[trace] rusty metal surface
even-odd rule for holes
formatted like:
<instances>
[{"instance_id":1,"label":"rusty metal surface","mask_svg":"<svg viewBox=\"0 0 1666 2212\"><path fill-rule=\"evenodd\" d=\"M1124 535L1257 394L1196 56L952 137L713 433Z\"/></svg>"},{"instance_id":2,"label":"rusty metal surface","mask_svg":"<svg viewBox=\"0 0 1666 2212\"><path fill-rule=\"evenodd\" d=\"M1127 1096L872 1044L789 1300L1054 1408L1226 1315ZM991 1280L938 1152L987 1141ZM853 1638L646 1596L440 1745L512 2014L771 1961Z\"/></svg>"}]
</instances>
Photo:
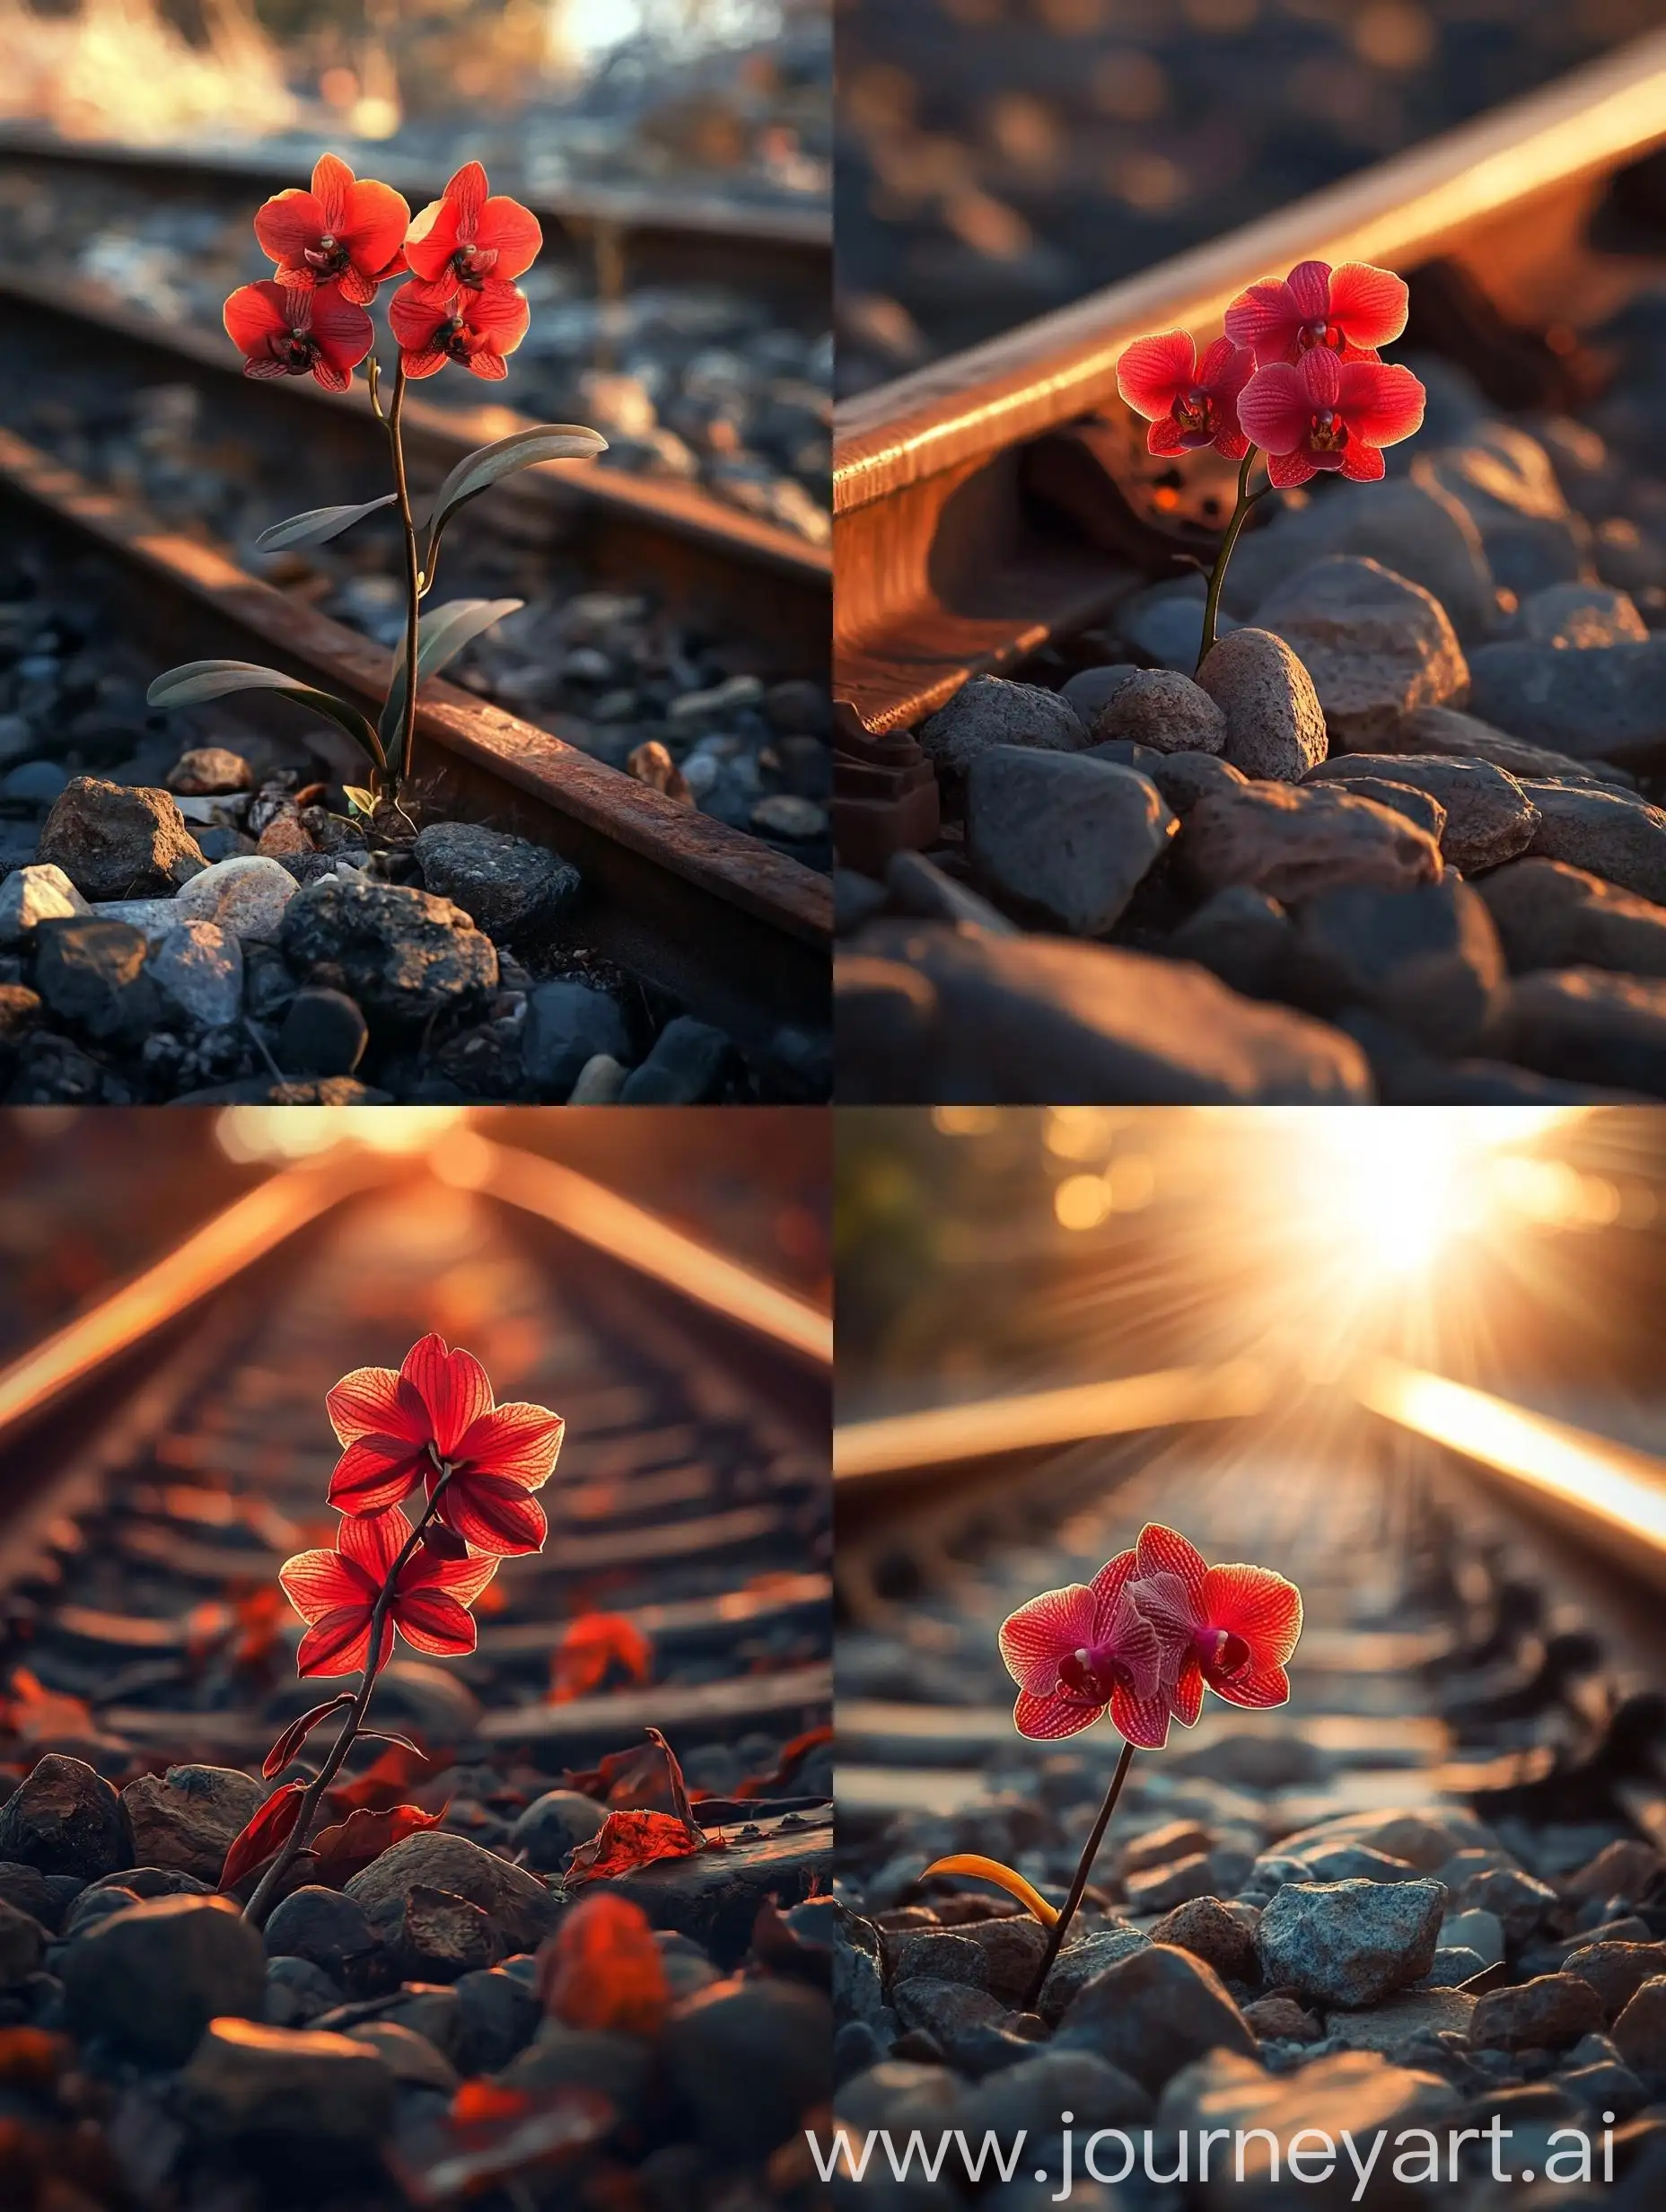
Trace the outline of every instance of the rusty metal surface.
<instances>
[{"instance_id":1,"label":"rusty metal surface","mask_svg":"<svg viewBox=\"0 0 1666 2212\"><path fill-rule=\"evenodd\" d=\"M417 702L416 770L424 795L461 813L534 837L575 863L590 880L592 896L582 921L587 941L728 1030L745 1049L782 1021L823 1027L829 1018L832 898L829 881L764 844L601 764L557 734L522 721L438 679L423 685ZM248 575L215 549L160 526L115 494L94 487L13 435L0 429L0 500L26 505L38 523L114 557L134 581L146 638L188 637L195 653L219 648L270 661L373 707L385 693L390 657L385 649Z\"/></svg>"},{"instance_id":2,"label":"rusty metal surface","mask_svg":"<svg viewBox=\"0 0 1666 2212\"><path fill-rule=\"evenodd\" d=\"M1027 447L1083 417L1126 418L1115 394L1115 364L1125 346L1143 332L1184 326L1207 338L1234 294L1257 277L1305 258L1384 261L1408 274L1440 259L1460 266L1506 319L1579 323L1617 307L1647 263L1591 249L1585 228L1612 177L1666 141L1666 34L1655 33L1518 101L1070 307L847 402L837 411L835 461L835 695L871 733L905 727L943 701L972 673L1010 666L1053 636L1091 625L1142 573L1125 553L1039 529L1026 491ZM1140 487L1116 478L1137 514Z\"/></svg>"}]
</instances>

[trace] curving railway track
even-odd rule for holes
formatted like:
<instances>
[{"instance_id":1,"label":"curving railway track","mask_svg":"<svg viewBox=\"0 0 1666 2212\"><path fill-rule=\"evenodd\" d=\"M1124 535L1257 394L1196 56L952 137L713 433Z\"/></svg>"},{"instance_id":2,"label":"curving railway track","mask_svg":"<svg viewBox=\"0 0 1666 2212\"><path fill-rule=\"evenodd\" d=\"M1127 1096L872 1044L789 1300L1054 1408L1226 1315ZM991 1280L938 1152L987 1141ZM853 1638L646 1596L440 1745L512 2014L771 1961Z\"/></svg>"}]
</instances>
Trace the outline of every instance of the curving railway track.
<instances>
[{"instance_id":1,"label":"curving railway track","mask_svg":"<svg viewBox=\"0 0 1666 2212\"><path fill-rule=\"evenodd\" d=\"M321 1532L320 1502L334 1449L320 1400L344 1358L398 1358L413 1332L438 1325L475 1346L507 1391L537 1393L567 1413L567 1451L548 1491L550 1542L500 1578L470 1658L434 1665L405 1654L383 1676L381 1722L421 1747L404 1781L458 1835L552 1876L566 1851L513 1824L542 1793L597 1767L662 1729L725 1848L697 1867L640 1869L616 1886L728 1972L747 1952L765 1899L788 1910L824 1876L831 1842L825 1740L830 1698L826 1411L831 1327L814 1307L574 1170L457 1124L420 1153L349 1139L267 1175L149 1267L0 1372L0 1609L13 1786L46 1751L84 1760L117 1781L189 1763L256 1770L274 1728L310 1701L294 1672L294 1635L271 1602L282 1558ZM442 2170L470 2145L422 2137L441 2102L418 2096L403 2115L388 2202L452 2202ZM640 1658L557 1686L557 1655L572 1622L608 1615ZM645 2081L615 2094L627 2161L654 2141L703 2139L687 2112L670 2126ZM335 2029L397 2015L410 1988L360 1989L303 2024ZM478 2077L491 2066L430 2023L449 2073ZM706 2150L718 2163L757 2155L716 2122ZM558 2085L522 2067L522 2089L546 2094ZM615 1803L653 1804L646 1797L619 1782ZM504 2111L530 2109L513 2082Z\"/></svg>"}]
</instances>

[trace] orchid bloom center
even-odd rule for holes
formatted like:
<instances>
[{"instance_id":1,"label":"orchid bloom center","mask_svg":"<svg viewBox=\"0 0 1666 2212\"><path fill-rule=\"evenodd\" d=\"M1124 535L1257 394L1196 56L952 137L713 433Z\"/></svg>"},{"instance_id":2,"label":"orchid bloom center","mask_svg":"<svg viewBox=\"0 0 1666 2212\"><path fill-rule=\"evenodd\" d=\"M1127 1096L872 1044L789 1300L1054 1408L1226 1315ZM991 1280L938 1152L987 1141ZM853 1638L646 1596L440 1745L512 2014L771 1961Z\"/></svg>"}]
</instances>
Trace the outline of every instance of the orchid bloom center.
<instances>
[{"instance_id":1,"label":"orchid bloom center","mask_svg":"<svg viewBox=\"0 0 1666 2212\"><path fill-rule=\"evenodd\" d=\"M1109 1650L1103 1646L1093 1649L1080 1648L1061 1659L1058 1669L1058 1687L1070 1696L1099 1706L1109 1703L1115 1690L1127 1682L1127 1671Z\"/></svg>"},{"instance_id":2,"label":"orchid bloom center","mask_svg":"<svg viewBox=\"0 0 1666 2212\"><path fill-rule=\"evenodd\" d=\"M1195 388L1178 396L1173 401L1172 413L1178 426L1185 433L1214 434L1215 427L1215 406L1211 395L1202 388Z\"/></svg>"},{"instance_id":3,"label":"orchid bloom center","mask_svg":"<svg viewBox=\"0 0 1666 2212\"><path fill-rule=\"evenodd\" d=\"M453 360L466 361L472 351L477 349L478 342L460 317L454 316L440 328L438 341L443 350Z\"/></svg>"},{"instance_id":4,"label":"orchid bloom center","mask_svg":"<svg viewBox=\"0 0 1666 2212\"><path fill-rule=\"evenodd\" d=\"M303 249L303 259L307 266L318 276L339 273L347 266L348 256L346 248L332 233L325 233L315 246Z\"/></svg>"},{"instance_id":5,"label":"orchid bloom center","mask_svg":"<svg viewBox=\"0 0 1666 2212\"><path fill-rule=\"evenodd\" d=\"M1311 419L1309 440L1311 449L1318 452L1332 452L1342 451L1349 442L1346 424L1330 408L1317 410Z\"/></svg>"},{"instance_id":6,"label":"orchid bloom center","mask_svg":"<svg viewBox=\"0 0 1666 2212\"><path fill-rule=\"evenodd\" d=\"M1345 335L1339 326L1323 318L1319 318L1299 326L1297 332L1297 345L1302 351L1322 347L1340 351L1346 344Z\"/></svg>"},{"instance_id":7,"label":"orchid bloom center","mask_svg":"<svg viewBox=\"0 0 1666 2212\"><path fill-rule=\"evenodd\" d=\"M1214 1680L1229 1680L1243 1671L1250 1660L1250 1647L1243 1637L1229 1630L1210 1628L1204 1631L1199 1638L1199 1655L1206 1674Z\"/></svg>"},{"instance_id":8,"label":"orchid bloom center","mask_svg":"<svg viewBox=\"0 0 1666 2212\"><path fill-rule=\"evenodd\" d=\"M477 284L491 274L499 257L497 250L482 248L468 243L460 243L452 256L452 267L461 281Z\"/></svg>"},{"instance_id":9,"label":"orchid bloom center","mask_svg":"<svg viewBox=\"0 0 1666 2212\"><path fill-rule=\"evenodd\" d=\"M310 331L299 329L273 333L268 341L271 356L283 364L288 373L296 374L309 371L317 356L317 344Z\"/></svg>"}]
</instances>

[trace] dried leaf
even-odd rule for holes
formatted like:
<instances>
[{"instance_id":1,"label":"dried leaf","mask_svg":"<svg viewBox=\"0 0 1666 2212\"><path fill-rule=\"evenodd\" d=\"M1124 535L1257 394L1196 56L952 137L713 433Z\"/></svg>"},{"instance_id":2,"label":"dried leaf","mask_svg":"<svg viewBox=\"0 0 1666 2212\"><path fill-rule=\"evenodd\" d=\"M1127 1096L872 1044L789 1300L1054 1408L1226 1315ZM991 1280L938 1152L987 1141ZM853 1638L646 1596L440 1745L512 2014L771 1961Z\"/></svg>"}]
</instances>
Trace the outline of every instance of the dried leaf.
<instances>
[{"instance_id":1,"label":"dried leaf","mask_svg":"<svg viewBox=\"0 0 1666 2212\"><path fill-rule=\"evenodd\" d=\"M355 1693L345 1691L307 1710L286 1727L267 1753L262 1768L263 1778L272 1779L292 1761L311 1731L332 1713L352 1706Z\"/></svg>"},{"instance_id":2,"label":"dried leaf","mask_svg":"<svg viewBox=\"0 0 1666 2212\"><path fill-rule=\"evenodd\" d=\"M304 1786L291 1781L274 1792L229 1847L220 1879L220 1889L228 1890L279 1851L294 1829L305 1792Z\"/></svg>"},{"instance_id":3,"label":"dried leaf","mask_svg":"<svg viewBox=\"0 0 1666 2212\"><path fill-rule=\"evenodd\" d=\"M362 1775L333 1784L327 1794L330 1809L346 1814L357 1809L385 1810L399 1803L415 1784L431 1770L431 1761L417 1747L404 1742L381 1753Z\"/></svg>"},{"instance_id":4,"label":"dried leaf","mask_svg":"<svg viewBox=\"0 0 1666 2212\"><path fill-rule=\"evenodd\" d=\"M596 1838L574 1850L568 1861L564 1879L568 1890L590 1881L614 1878L659 1860L695 1855L702 1849L719 1848L679 1815L653 1812L610 1811Z\"/></svg>"},{"instance_id":5,"label":"dried leaf","mask_svg":"<svg viewBox=\"0 0 1666 2212\"><path fill-rule=\"evenodd\" d=\"M733 1795L740 1799L751 1799L768 1795L790 1784L796 1769L812 1751L833 1741L833 1728L828 1725L807 1731L788 1742L782 1749L775 1769L767 1776L750 1778L740 1785Z\"/></svg>"},{"instance_id":6,"label":"dried leaf","mask_svg":"<svg viewBox=\"0 0 1666 2212\"><path fill-rule=\"evenodd\" d=\"M468 2084L453 2103L468 2099L468 2113L448 2115L432 2138L390 2146L385 2155L409 2202L426 2210L484 2195L500 2182L512 2183L517 2175L542 2171L600 2139L615 2122L615 2107L596 2091L566 2085L530 2095L494 2090L487 2084ZM510 2096L515 2109L486 2112L487 2093L494 2102Z\"/></svg>"},{"instance_id":7,"label":"dried leaf","mask_svg":"<svg viewBox=\"0 0 1666 2212\"><path fill-rule=\"evenodd\" d=\"M520 2117L530 2109L531 2100L528 2092L506 2088L483 2077L464 2082L452 2098L448 2117L458 2122L466 2125Z\"/></svg>"},{"instance_id":8,"label":"dried leaf","mask_svg":"<svg viewBox=\"0 0 1666 2212\"><path fill-rule=\"evenodd\" d=\"M664 1735L656 1727L649 1726L644 1731L662 1754L666 1763L674 1812L683 1821L693 1838L701 1839L701 1831L694 1818L680 1764Z\"/></svg>"},{"instance_id":9,"label":"dried leaf","mask_svg":"<svg viewBox=\"0 0 1666 2212\"><path fill-rule=\"evenodd\" d=\"M402 1804L374 1812L362 1807L353 1812L346 1821L325 1829L314 1839L315 1878L323 1886L340 1887L384 1852L407 1836L438 1826L444 1813L430 1814L415 1805Z\"/></svg>"},{"instance_id":10,"label":"dried leaf","mask_svg":"<svg viewBox=\"0 0 1666 2212\"><path fill-rule=\"evenodd\" d=\"M566 1624L552 1657L550 1703L562 1704L601 1690L615 1662L636 1681L645 1683L652 1678L653 1646L635 1623L625 1615L592 1611Z\"/></svg>"},{"instance_id":11,"label":"dried leaf","mask_svg":"<svg viewBox=\"0 0 1666 2212\"><path fill-rule=\"evenodd\" d=\"M615 1894L600 1892L584 1898L566 1913L557 1934L539 1950L538 1989L547 2013L574 2028L618 2031L652 2038L659 2033L670 2006L671 1994L663 1961L646 1915L640 1907Z\"/></svg>"}]
</instances>

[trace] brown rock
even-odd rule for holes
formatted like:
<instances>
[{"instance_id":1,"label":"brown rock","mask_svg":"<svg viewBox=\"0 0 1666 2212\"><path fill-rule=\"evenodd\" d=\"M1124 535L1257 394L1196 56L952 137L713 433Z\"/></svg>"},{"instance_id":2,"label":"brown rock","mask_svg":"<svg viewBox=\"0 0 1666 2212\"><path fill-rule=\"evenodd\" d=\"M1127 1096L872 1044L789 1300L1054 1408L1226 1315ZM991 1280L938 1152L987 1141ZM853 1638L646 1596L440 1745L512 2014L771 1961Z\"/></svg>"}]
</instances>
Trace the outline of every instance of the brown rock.
<instances>
[{"instance_id":1,"label":"brown rock","mask_svg":"<svg viewBox=\"0 0 1666 2212\"><path fill-rule=\"evenodd\" d=\"M510 1952L534 1949L544 1936L553 1932L562 1914L559 1903L543 1882L466 1839L430 1830L408 1837L382 1854L345 1886L373 1920L398 1927L418 1889L437 1889L468 1900L488 1915Z\"/></svg>"},{"instance_id":2,"label":"brown rock","mask_svg":"<svg viewBox=\"0 0 1666 2212\"><path fill-rule=\"evenodd\" d=\"M1216 1840L1211 1831L1195 1821L1175 1821L1135 1837L1118 1856L1118 1872L1122 1876L1212 1850Z\"/></svg>"},{"instance_id":3,"label":"brown rock","mask_svg":"<svg viewBox=\"0 0 1666 2212\"><path fill-rule=\"evenodd\" d=\"M207 865L206 859L188 830L172 795L163 791L81 777L74 778L54 803L41 832L35 860L58 865L88 900L104 900L169 896Z\"/></svg>"},{"instance_id":4,"label":"brown rock","mask_svg":"<svg viewBox=\"0 0 1666 2212\"><path fill-rule=\"evenodd\" d=\"M1420 759L1416 755L1385 754L1349 753L1322 764L1309 777L1311 784L1368 775L1408 784L1432 796L1444 812L1445 823L1438 837L1442 856L1449 865L1470 874L1499 865L1527 849L1539 826L1539 808L1513 776L1487 761Z\"/></svg>"},{"instance_id":5,"label":"brown rock","mask_svg":"<svg viewBox=\"0 0 1666 2212\"><path fill-rule=\"evenodd\" d=\"M203 796L233 794L251 788L254 777L249 763L242 756L226 748L213 746L187 750L169 771L165 780L168 790L179 794Z\"/></svg>"},{"instance_id":6,"label":"brown rock","mask_svg":"<svg viewBox=\"0 0 1666 2212\"><path fill-rule=\"evenodd\" d=\"M170 1769L164 1776L141 1775L120 1793L133 1831L135 1862L140 1865L183 1870L211 1884L217 1883L231 1843L263 1804L266 1793L260 1784L239 1769L186 1767Z\"/></svg>"},{"instance_id":7,"label":"brown rock","mask_svg":"<svg viewBox=\"0 0 1666 2212\"><path fill-rule=\"evenodd\" d=\"M960 1934L978 1945L985 1956L989 1990L1006 2004L1014 2006L1027 1998L1046 1945L1046 1933L1028 1914L960 1924Z\"/></svg>"},{"instance_id":8,"label":"brown rock","mask_svg":"<svg viewBox=\"0 0 1666 2212\"><path fill-rule=\"evenodd\" d=\"M1539 815L1530 846L1532 854L1578 867L1657 904L1666 900L1666 812L1632 794L1599 788L1531 783L1525 787Z\"/></svg>"},{"instance_id":9,"label":"brown rock","mask_svg":"<svg viewBox=\"0 0 1666 2212\"><path fill-rule=\"evenodd\" d=\"M1590 966L1634 975L1666 976L1666 908L1559 861L1530 856L1516 860L1484 877L1474 888L1490 909L1512 972L1521 974L1538 970Z\"/></svg>"},{"instance_id":10,"label":"brown rock","mask_svg":"<svg viewBox=\"0 0 1666 2212\"><path fill-rule=\"evenodd\" d=\"M1496 1023L1496 1050L1500 1056L1548 1075L1571 1081L1654 1096L1666 1095L1666 979L1579 968L1534 972L1512 983Z\"/></svg>"},{"instance_id":11,"label":"brown rock","mask_svg":"<svg viewBox=\"0 0 1666 2212\"><path fill-rule=\"evenodd\" d=\"M1227 762L1249 777L1295 782L1326 757L1328 742L1325 717L1310 673L1291 645L1267 628L1242 627L1220 639L1204 660L1196 681L1218 705L1226 723L1223 751Z\"/></svg>"},{"instance_id":12,"label":"brown rock","mask_svg":"<svg viewBox=\"0 0 1666 2212\"><path fill-rule=\"evenodd\" d=\"M1165 1945L1147 1944L1092 1979L1074 1999L1059 2024L1054 2048L1090 2049L1156 2093L1179 2070L1206 2053L1223 2049L1253 2058L1258 2049L1253 2032L1214 1971L1188 1953Z\"/></svg>"},{"instance_id":13,"label":"brown rock","mask_svg":"<svg viewBox=\"0 0 1666 2212\"><path fill-rule=\"evenodd\" d=\"M1636 2071L1652 2074L1666 2073L1666 1976L1644 1982L1624 2008L1611 2029L1611 2037L1626 2063Z\"/></svg>"},{"instance_id":14,"label":"brown rock","mask_svg":"<svg viewBox=\"0 0 1666 2212\"><path fill-rule=\"evenodd\" d=\"M1320 786L1263 783L1204 798L1185 819L1178 843L1179 861L1195 885L1206 894L1233 884L1246 884L1283 903L1293 904L1347 885L1398 890L1440 878L1442 865L1435 840L1399 814L1370 801Z\"/></svg>"},{"instance_id":15,"label":"brown rock","mask_svg":"<svg viewBox=\"0 0 1666 2212\"><path fill-rule=\"evenodd\" d=\"M1470 2041L1478 2048L1511 2050L1562 2048L1577 2041L1583 2034L1600 2032L1606 2023L1602 2004L1592 1984L1569 1972L1541 1976L1521 1985L1494 1990L1478 2000L1469 2025Z\"/></svg>"},{"instance_id":16,"label":"brown rock","mask_svg":"<svg viewBox=\"0 0 1666 2212\"><path fill-rule=\"evenodd\" d=\"M1318 2017L1305 2010L1296 1999L1283 1996L1274 1996L1252 2001L1242 2009L1245 2020L1259 2041L1280 2040L1319 2041L1322 2031Z\"/></svg>"},{"instance_id":17,"label":"brown rock","mask_svg":"<svg viewBox=\"0 0 1666 2212\"><path fill-rule=\"evenodd\" d=\"M1123 680L1093 722L1091 736L1094 744L1122 738L1164 753L1189 751L1221 755L1227 737L1227 719L1205 686L1180 673L1164 669L1138 670Z\"/></svg>"},{"instance_id":18,"label":"brown rock","mask_svg":"<svg viewBox=\"0 0 1666 2212\"><path fill-rule=\"evenodd\" d=\"M1518 778L1584 785L1611 783L1619 787L1630 786L1632 777L1601 761L1577 761L1567 755L1518 739L1469 714L1441 707L1419 709L1376 742L1383 752L1487 761Z\"/></svg>"},{"instance_id":19,"label":"brown rock","mask_svg":"<svg viewBox=\"0 0 1666 2212\"><path fill-rule=\"evenodd\" d=\"M1666 1944L1603 1941L1577 1947L1564 1957L1561 1971L1588 1982L1596 1990L1608 2019L1616 2020L1644 1981L1666 1975Z\"/></svg>"},{"instance_id":20,"label":"brown rock","mask_svg":"<svg viewBox=\"0 0 1666 2212\"><path fill-rule=\"evenodd\" d=\"M362 2041L328 2032L279 2029L235 2017L212 2021L180 2080L180 2095L196 2127L206 2135L224 2138L278 2137L338 2144L373 2142L388 2131L392 2119L396 2079L382 2055Z\"/></svg>"},{"instance_id":21,"label":"brown rock","mask_svg":"<svg viewBox=\"0 0 1666 2212\"><path fill-rule=\"evenodd\" d=\"M1205 1961L1223 1980L1257 1981L1258 1973L1252 1918L1241 1918L1213 1895L1201 1895L1179 1905L1149 1931L1152 1943L1179 1947Z\"/></svg>"},{"instance_id":22,"label":"brown rock","mask_svg":"<svg viewBox=\"0 0 1666 2212\"><path fill-rule=\"evenodd\" d=\"M1207 1854L1194 1854L1171 1864L1126 1874L1123 1885L1130 1909L1136 1914L1168 1912L1189 1900L1208 1896L1211 1883L1210 1864Z\"/></svg>"},{"instance_id":23,"label":"brown rock","mask_svg":"<svg viewBox=\"0 0 1666 2212\"><path fill-rule=\"evenodd\" d=\"M1331 752L1374 750L1376 741L1421 707L1466 706L1469 689L1469 672L1451 622L1432 593L1372 560L1337 555L1317 562L1279 584L1258 610L1257 623L1286 639L1308 669L1325 715Z\"/></svg>"},{"instance_id":24,"label":"brown rock","mask_svg":"<svg viewBox=\"0 0 1666 2212\"><path fill-rule=\"evenodd\" d=\"M1627 1838L1609 1843L1593 1859L1560 1884L1565 1895L1578 1900L1621 1898L1632 1902L1644 1899L1666 1873L1666 1861L1652 1844Z\"/></svg>"}]
</instances>

